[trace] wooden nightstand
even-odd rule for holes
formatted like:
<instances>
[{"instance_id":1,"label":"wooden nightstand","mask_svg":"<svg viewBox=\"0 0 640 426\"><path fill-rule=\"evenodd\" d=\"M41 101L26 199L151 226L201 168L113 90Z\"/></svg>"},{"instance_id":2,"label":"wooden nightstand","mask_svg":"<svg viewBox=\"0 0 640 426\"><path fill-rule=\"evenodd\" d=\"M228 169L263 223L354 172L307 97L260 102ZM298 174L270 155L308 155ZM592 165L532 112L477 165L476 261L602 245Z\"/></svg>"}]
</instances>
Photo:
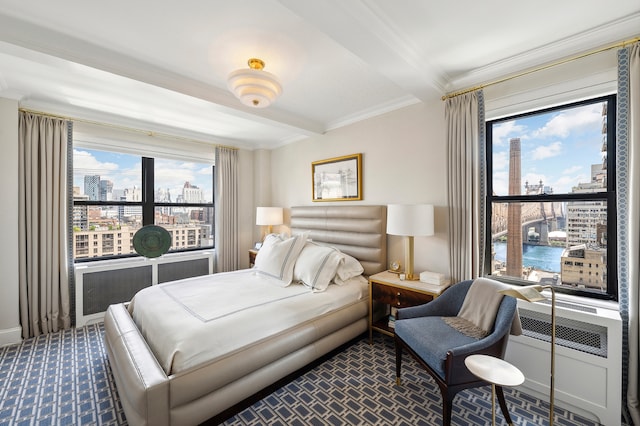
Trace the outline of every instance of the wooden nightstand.
<instances>
[{"instance_id":1,"label":"wooden nightstand","mask_svg":"<svg viewBox=\"0 0 640 426\"><path fill-rule=\"evenodd\" d=\"M390 336L394 336L393 328L389 327L387 314L382 318L374 322L373 313L374 302L386 304L394 308L401 308L419 305L429 302L436 298L447 288L449 284L437 285L416 281L400 280L398 274L386 271L369 277L369 293L370 298L369 315L369 339L371 344L374 330Z\"/></svg>"},{"instance_id":2,"label":"wooden nightstand","mask_svg":"<svg viewBox=\"0 0 640 426\"><path fill-rule=\"evenodd\" d=\"M255 265L255 261L258 251L259 250L253 249L249 249L249 267L251 268Z\"/></svg>"}]
</instances>

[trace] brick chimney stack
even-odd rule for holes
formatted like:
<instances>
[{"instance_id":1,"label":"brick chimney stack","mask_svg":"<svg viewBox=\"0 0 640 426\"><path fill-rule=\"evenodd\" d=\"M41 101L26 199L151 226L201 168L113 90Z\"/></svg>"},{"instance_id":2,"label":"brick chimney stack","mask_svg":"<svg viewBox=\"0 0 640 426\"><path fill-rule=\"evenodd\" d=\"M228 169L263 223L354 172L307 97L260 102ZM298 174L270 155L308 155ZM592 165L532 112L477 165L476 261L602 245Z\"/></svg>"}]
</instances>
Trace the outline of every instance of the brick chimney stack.
<instances>
[{"instance_id":1,"label":"brick chimney stack","mask_svg":"<svg viewBox=\"0 0 640 426\"><path fill-rule=\"evenodd\" d=\"M507 245L506 268L506 275L521 278L523 266L522 263L522 242L521 203L510 203L508 206L507 229ZM510 142L509 177L509 195L521 195L521 143L519 138L512 138Z\"/></svg>"}]
</instances>

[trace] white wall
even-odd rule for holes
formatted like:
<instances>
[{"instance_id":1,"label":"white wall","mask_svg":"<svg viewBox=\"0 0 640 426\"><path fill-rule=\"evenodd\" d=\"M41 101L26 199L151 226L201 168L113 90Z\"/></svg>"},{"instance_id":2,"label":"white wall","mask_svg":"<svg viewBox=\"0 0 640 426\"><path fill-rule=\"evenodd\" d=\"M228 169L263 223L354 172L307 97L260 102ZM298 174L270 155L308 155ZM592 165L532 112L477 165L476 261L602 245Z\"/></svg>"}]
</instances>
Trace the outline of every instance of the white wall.
<instances>
[{"instance_id":1,"label":"white wall","mask_svg":"<svg viewBox=\"0 0 640 426\"><path fill-rule=\"evenodd\" d=\"M19 316L18 299L19 289L18 282L19 278L18 267L18 182L18 105L17 101L0 98L0 148L2 152L0 156L0 183L2 198L0 205L0 221L3 225L3 240L0 249L0 271L2 271L2 278L0 282L0 346L19 342L21 338L21 329L19 323Z\"/></svg>"},{"instance_id":2,"label":"white wall","mask_svg":"<svg viewBox=\"0 0 640 426\"><path fill-rule=\"evenodd\" d=\"M428 270L449 274L447 231L446 157L444 103L438 100L427 104L417 104L317 136L310 139L276 149L271 152L272 199L274 205L288 208L292 206L318 204L312 202L311 163L318 160L357 153L363 153L363 200L327 203L337 205L372 205L396 203L430 203L435 205L435 235L431 237L415 237L415 268L417 272ZM389 260L399 260L404 263L403 245L400 237L388 236Z\"/></svg>"}]
</instances>

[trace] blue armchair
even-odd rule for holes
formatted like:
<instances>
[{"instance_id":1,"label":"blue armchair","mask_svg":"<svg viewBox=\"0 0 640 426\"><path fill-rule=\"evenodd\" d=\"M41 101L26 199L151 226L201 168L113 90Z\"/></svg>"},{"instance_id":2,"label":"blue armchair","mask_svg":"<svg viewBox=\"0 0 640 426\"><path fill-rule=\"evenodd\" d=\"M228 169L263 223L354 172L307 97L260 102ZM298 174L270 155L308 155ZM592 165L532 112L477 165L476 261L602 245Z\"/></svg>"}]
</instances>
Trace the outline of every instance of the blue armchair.
<instances>
[{"instance_id":1,"label":"blue armchair","mask_svg":"<svg viewBox=\"0 0 640 426\"><path fill-rule=\"evenodd\" d=\"M491 385L477 378L466 367L464 361L467 356L474 354L485 354L503 359L516 310L517 303L515 298L505 295L499 303L493 328L486 337L479 338L469 337L446 323L442 317L457 317L473 281L469 280L455 284L436 299L426 304L398 310L395 324L396 380L400 385L402 353L405 348L434 379L440 388L443 400L443 426L449 426L451 422L452 404L455 395L463 389ZM507 408L502 387L496 385L496 392L503 415L508 424L512 424Z\"/></svg>"}]
</instances>

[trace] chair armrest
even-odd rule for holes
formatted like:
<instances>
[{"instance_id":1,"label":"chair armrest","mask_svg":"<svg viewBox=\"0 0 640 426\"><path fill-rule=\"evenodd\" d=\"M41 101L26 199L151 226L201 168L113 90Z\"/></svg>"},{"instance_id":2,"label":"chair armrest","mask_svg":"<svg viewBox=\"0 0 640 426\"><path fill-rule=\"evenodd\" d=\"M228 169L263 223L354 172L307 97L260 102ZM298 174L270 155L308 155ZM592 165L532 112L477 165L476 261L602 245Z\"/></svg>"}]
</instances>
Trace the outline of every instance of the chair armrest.
<instances>
[{"instance_id":1,"label":"chair armrest","mask_svg":"<svg viewBox=\"0 0 640 426\"><path fill-rule=\"evenodd\" d=\"M506 333L497 333L495 332L490 335L480 340L461 346L455 348L451 348L448 353L455 357L465 356L472 354L478 353L482 353L482 351L492 347L497 343L504 337Z\"/></svg>"}]
</instances>

